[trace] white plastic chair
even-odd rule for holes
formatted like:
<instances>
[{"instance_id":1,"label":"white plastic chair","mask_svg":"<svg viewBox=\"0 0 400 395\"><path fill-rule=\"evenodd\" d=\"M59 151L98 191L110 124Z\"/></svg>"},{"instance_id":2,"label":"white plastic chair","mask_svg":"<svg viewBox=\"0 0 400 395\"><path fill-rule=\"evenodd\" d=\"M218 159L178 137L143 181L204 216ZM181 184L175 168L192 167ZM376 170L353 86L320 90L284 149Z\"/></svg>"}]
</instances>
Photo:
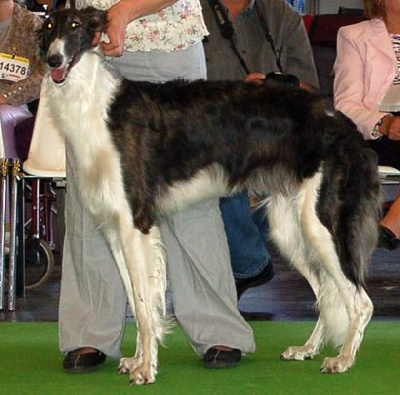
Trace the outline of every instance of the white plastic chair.
<instances>
[{"instance_id":1,"label":"white plastic chair","mask_svg":"<svg viewBox=\"0 0 400 395\"><path fill-rule=\"evenodd\" d=\"M39 177L44 177L65 179L66 175L65 146L65 141L54 124L50 115L50 111L47 104L46 95L44 89L42 88L39 105L37 113L28 157L23 164L23 170L27 173Z\"/></svg>"}]
</instances>

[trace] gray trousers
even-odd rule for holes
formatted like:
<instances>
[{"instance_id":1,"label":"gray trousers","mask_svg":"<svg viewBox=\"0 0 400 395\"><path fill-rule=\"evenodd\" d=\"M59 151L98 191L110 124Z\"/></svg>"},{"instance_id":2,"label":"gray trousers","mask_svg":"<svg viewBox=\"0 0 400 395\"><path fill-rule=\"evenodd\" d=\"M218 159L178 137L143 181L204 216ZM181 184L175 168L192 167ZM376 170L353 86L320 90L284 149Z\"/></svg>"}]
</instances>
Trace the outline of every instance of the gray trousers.
<instances>
[{"instance_id":1,"label":"gray trousers","mask_svg":"<svg viewBox=\"0 0 400 395\"><path fill-rule=\"evenodd\" d=\"M229 251L220 212L218 199L209 199L164 220L161 225L161 232L167 255L167 271L173 299L175 315L187 334L194 349L201 357L212 345L224 345L239 349L243 352L254 352L255 346L252 329L241 316L237 307L237 299L233 276L231 269ZM80 202L76 181L79 176L75 170L76 162L68 143L66 148L67 158L66 233L64 247L59 316L60 351L66 352L85 346L91 346L114 358L121 357L120 347L125 328L126 298L122 282L107 243ZM110 59L111 66L125 78L140 80L161 81L177 78L195 79L206 77L203 46L199 44L184 51L165 53L155 51L148 53L127 53L120 58Z\"/></svg>"}]
</instances>

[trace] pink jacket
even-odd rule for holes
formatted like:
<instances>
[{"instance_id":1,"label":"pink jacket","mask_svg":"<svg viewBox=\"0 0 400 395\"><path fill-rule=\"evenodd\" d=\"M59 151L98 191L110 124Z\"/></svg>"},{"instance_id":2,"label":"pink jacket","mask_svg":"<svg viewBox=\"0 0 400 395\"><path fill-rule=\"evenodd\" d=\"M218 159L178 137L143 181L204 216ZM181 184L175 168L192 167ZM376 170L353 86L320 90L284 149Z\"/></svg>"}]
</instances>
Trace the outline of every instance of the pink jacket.
<instances>
[{"instance_id":1,"label":"pink jacket","mask_svg":"<svg viewBox=\"0 0 400 395\"><path fill-rule=\"evenodd\" d=\"M397 63L393 48L391 39L384 23L381 19L374 19L339 28L337 44L337 56L334 68L334 100L335 108L349 117L355 123L365 139L371 139L374 126L384 114L378 110L378 101L387 91L391 85L397 71Z\"/></svg>"}]
</instances>

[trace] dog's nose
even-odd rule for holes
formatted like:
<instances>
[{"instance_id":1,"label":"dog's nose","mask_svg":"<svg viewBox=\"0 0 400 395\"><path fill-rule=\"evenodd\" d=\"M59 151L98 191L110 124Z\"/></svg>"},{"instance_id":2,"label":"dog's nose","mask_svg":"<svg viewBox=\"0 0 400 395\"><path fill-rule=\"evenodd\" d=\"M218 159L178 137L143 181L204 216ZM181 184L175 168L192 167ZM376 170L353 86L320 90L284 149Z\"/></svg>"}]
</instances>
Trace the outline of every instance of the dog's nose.
<instances>
[{"instance_id":1,"label":"dog's nose","mask_svg":"<svg viewBox=\"0 0 400 395\"><path fill-rule=\"evenodd\" d=\"M49 55L47 58L47 63L50 67L55 68L57 68L61 66L63 62L63 58L62 55L58 54L53 54L55 55Z\"/></svg>"}]
</instances>

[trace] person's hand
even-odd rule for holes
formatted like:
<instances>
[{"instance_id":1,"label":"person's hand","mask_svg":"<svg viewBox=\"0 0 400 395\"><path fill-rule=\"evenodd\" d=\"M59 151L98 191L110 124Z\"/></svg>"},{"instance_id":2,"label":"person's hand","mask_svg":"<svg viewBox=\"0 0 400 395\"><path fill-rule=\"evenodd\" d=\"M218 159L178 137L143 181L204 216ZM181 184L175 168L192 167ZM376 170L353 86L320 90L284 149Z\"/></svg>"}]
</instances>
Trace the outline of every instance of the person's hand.
<instances>
[{"instance_id":1,"label":"person's hand","mask_svg":"<svg viewBox=\"0 0 400 395\"><path fill-rule=\"evenodd\" d=\"M302 81L300 81L300 85L299 86L304 89L308 91L313 93L317 93L319 91L310 84Z\"/></svg>"},{"instance_id":2,"label":"person's hand","mask_svg":"<svg viewBox=\"0 0 400 395\"><path fill-rule=\"evenodd\" d=\"M253 72L248 74L245 79L245 82L249 82L254 83L259 85L263 83L265 83L264 82L266 75L262 73L257 73Z\"/></svg>"},{"instance_id":3,"label":"person's hand","mask_svg":"<svg viewBox=\"0 0 400 395\"><path fill-rule=\"evenodd\" d=\"M390 140L394 140L399 141L400 139L400 116L385 116L382 122L382 124L380 128L380 132L384 135L386 135Z\"/></svg>"},{"instance_id":4,"label":"person's hand","mask_svg":"<svg viewBox=\"0 0 400 395\"><path fill-rule=\"evenodd\" d=\"M119 2L114 5L108 10L108 23L107 30L108 42L104 41L101 44L104 54L108 56L113 56L117 57L122 55L124 50L124 45L126 33L126 28L130 20L130 11L128 2Z\"/></svg>"}]
</instances>

